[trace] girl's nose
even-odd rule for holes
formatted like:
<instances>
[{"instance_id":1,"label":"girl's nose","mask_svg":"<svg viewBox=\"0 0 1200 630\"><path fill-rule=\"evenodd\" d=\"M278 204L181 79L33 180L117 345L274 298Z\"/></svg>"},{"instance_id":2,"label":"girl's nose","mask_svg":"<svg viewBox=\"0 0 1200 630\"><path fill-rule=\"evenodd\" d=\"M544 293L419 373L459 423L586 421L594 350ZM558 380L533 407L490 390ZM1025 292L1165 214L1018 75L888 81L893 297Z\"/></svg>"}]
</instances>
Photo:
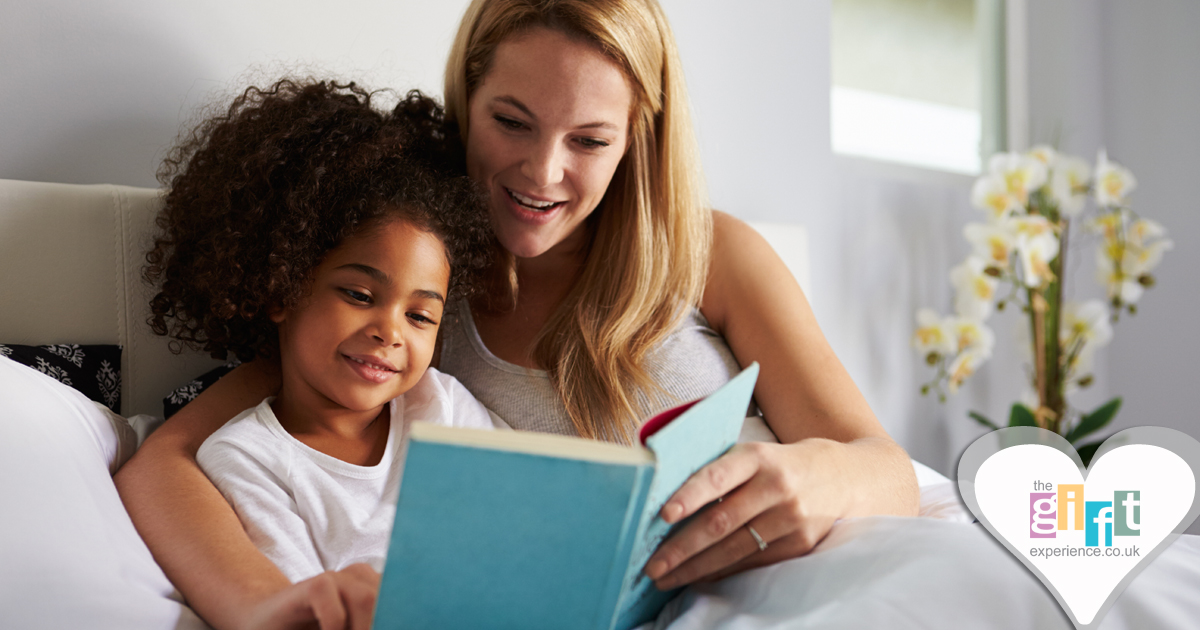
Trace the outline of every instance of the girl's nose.
<instances>
[{"instance_id":1,"label":"girl's nose","mask_svg":"<svg viewBox=\"0 0 1200 630\"><path fill-rule=\"evenodd\" d=\"M373 338L380 344L385 346L398 347L403 344L403 338L401 333L403 321L403 313L399 317L388 314L381 314L373 327L371 333Z\"/></svg>"},{"instance_id":2,"label":"girl's nose","mask_svg":"<svg viewBox=\"0 0 1200 630\"><path fill-rule=\"evenodd\" d=\"M565 156L563 147L556 140L550 139L538 143L532 148L532 152L522 164L522 174L538 187L545 187L556 184L562 181Z\"/></svg>"}]
</instances>

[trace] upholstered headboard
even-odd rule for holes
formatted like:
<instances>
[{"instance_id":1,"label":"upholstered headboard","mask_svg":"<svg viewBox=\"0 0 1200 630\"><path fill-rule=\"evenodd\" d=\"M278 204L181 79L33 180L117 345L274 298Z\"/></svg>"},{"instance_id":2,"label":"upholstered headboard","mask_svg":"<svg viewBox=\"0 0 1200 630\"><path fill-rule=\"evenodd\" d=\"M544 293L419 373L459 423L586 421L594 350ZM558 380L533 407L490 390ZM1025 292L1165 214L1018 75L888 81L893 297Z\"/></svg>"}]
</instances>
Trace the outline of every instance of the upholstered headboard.
<instances>
[{"instance_id":1,"label":"upholstered headboard","mask_svg":"<svg viewBox=\"0 0 1200 630\"><path fill-rule=\"evenodd\" d=\"M68 343L75 344L118 344L122 346L122 413L128 416L141 413L162 417L162 397L220 362L188 349L181 355L171 354L167 339L153 335L146 323L150 290L140 279L144 256L153 238L154 217L159 205L159 190L107 185L73 185L0 180L0 343L35 345Z\"/></svg>"},{"instance_id":2,"label":"upholstered headboard","mask_svg":"<svg viewBox=\"0 0 1200 630\"><path fill-rule=\"evenodd\" d=\"M146 252L152 241L160 190L122 186L41 183L0 179L0 344L118 344L124 347L122 362L122 414L147 414L162 417L162 397L220 362L186 348L182 355L171 354L167 339L153 335L146 323L150 293L140 276ZM799 225L752 223L783 258L804 289L809 285L806 231Z\"/></svg>"}]
</instances>

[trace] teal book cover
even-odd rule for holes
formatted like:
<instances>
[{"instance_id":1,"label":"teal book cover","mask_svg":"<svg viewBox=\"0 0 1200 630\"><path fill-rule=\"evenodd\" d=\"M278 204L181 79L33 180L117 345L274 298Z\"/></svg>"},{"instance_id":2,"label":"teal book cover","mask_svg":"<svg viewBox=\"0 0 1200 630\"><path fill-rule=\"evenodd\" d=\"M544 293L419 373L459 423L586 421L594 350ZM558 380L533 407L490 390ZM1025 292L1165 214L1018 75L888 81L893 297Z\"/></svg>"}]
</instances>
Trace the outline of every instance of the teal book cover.
<instances>
[{"instance_id":1,"label":"teal book cover","mask_svg":"<svg viewBox=\"0 0 1200 630\"><path fill-rule=\"evenodd\" d=\"M577 438L508 431L484 431L417 424L410 431L396 514L373 625L377 630L435 628L531 628L625 630L652 619L675 593L661 593L642 573L645 561L672 529L657 516L663 504L687 478L730 448L737 440L759 371L755 363L708 397L657 415L642 428L645 447L615 445Z\"/></svg>"}]
</instances>

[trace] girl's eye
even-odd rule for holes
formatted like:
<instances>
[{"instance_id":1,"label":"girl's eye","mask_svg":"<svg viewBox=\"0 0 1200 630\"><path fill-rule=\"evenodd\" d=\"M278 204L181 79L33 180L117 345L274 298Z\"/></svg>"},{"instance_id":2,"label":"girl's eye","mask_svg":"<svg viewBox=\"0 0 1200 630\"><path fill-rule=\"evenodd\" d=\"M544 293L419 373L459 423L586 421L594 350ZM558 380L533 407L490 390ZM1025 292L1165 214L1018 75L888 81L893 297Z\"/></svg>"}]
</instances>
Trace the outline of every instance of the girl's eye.
<instances>
[{"instance_id":1,"label":"girl's eye","mask_svg":"<svg viewBox=\"0 0 1200 630\"><path fill-rule=\"evenodd\" d=\"M437 322L430 318L423 315L419 313L409 313L410 320L411 319L419 324L425 325L427 324L436 326Z\"/></svg>"},{"instance_id":2,"label":"girl's eye","mask_svg":"<svg viewBox=\"0 0 1200 630\"><path fill-rule=\"evenodd\" d=\"M343 289L344 294L354 301L366 304L371 302L371 297L364 293L350 289Z\"/></svg>"},{"instance_id":3,"label":"girl's eye","mask_svg":"<svg viewBox=\"0 0 1200 630\"><path fill-rule=\"evenodd\" d=\"M500 115L494 115L494 119L503 127L512 130L518 130L526 127L523 123L517 120Z\"/></svg>"}]
</instances>

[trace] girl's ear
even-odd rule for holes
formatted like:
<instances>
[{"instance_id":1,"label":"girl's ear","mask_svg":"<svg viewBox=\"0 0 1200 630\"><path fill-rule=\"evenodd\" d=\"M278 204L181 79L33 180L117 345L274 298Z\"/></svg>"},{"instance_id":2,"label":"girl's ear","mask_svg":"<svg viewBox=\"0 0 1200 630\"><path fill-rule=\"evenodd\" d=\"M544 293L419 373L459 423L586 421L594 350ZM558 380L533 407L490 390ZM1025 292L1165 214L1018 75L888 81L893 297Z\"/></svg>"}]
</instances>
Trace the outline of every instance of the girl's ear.
<instances>
[{"instance_id":1,"label":"girl's ear","mask_svg":"<svg viewBox=\"0 0 1200 630\"><path fill-rule=\"evenodd\" d=\"M286 318L287 310L277 306L272 306L268 311L268 316L272 322L278 325L283 323Z\"/></svg>"}]
</instances>

